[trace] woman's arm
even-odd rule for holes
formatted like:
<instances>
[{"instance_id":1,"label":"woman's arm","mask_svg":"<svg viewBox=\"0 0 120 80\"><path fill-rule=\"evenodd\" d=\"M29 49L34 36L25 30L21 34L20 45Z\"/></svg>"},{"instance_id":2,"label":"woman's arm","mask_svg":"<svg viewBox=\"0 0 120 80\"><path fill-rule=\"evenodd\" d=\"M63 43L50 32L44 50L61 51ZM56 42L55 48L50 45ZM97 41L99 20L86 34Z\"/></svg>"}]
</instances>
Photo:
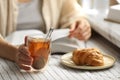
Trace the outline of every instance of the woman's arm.
<instances>
[{"instance_id":1,"label":"woman's arm","mask_svg":"<svg viewBox=\"0 0 120 80\"><path fill-rule=\"evenodd\" d=\"M0 38L0 57L5 58L12 61L15 61L17 53L17 47L14 46L4 40L5 39Z\"/></svg>"},{"instance_id":2,"label":"woman's arm","mask_svg":"<svg viewBox=\"0 0 120 80\"><path fill-rule=\"evenodd\" d=\"M0 57L13 61L21 68L26 70L30 70L30 67L24 66L23 64L27 65L31 65L33 60L30 55L29 51L28 51L27 47L26 47L23 45L19 46L18 48L12 45L4 40L0 34Z\"/></svg>"}]
</instances>

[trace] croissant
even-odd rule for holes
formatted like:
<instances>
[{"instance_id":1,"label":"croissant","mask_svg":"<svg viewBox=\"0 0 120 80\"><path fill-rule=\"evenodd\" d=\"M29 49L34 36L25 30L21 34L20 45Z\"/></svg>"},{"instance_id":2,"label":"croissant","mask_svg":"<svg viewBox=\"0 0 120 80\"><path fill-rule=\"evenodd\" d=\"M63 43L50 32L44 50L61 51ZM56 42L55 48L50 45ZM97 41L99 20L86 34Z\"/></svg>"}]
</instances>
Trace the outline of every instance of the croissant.
<instances>
[{"instance_id":1,"label":"croissant","mask_svg":"<svg viewBox=\"0 0 120 80\"><path fill-rule=\"evenodd\" d=\"M95 66L102 66L104 63L103 56L98 49L92 48L88 48L84 49L80 49L78 51L78 49L73 51L73 55L72 58L73 62L77 65L82 65Z\"/></svg>"}]
</instances>

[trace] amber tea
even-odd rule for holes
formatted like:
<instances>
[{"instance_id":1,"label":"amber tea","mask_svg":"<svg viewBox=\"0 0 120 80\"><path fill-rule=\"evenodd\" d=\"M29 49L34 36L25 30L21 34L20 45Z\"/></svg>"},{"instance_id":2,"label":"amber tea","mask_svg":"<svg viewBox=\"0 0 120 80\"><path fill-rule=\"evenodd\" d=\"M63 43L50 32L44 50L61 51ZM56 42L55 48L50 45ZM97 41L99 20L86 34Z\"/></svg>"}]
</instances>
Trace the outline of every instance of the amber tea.
<instances>
[{"instance_id":1,"label":"amber tea","mask_svg":"<svg viewBox=\"0 0 120 80\"><path fill-rule=\"evenodd\" d=\"M29 37L28 35L27 45L30 52L30 54L33 59L33 61L32 68L36 69L36 70L44 68L48 61L48 60L50 53L50 40L47 39L46 41L45 38L43 36L39 37L41 36L37 37L39 36L35 37L36 36L32 37L31 36Z\"/></svg>"}]
</instances>

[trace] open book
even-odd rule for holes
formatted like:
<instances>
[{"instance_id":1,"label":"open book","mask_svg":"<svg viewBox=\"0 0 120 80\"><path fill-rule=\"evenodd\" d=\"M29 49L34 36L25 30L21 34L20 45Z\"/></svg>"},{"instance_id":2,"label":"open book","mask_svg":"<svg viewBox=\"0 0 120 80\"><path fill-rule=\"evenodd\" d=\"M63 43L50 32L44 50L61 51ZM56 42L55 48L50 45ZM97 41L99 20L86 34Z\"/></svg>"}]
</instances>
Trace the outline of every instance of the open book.
<instances>
[{"instance_id":1,"label":"open book","mask_svg":"<svg viewBox=\"0 0 120 80\"><path fill-rule=\"evenodd\" d=\"M52 48L52 53L61 52L70 52L77 48L79 48L79 40L78 40L74 38L68 38L69 33L69 29L55 29L52 34L51 36L52 42L51 50ZM8 42L14 45L20 45L24 43L24 39L26 35L35 34L42 34L40 33L45 34L41 31L37 30L21 30L23 31L18 31L14 32L5 38Z\"/></svg>"}]
</instances>

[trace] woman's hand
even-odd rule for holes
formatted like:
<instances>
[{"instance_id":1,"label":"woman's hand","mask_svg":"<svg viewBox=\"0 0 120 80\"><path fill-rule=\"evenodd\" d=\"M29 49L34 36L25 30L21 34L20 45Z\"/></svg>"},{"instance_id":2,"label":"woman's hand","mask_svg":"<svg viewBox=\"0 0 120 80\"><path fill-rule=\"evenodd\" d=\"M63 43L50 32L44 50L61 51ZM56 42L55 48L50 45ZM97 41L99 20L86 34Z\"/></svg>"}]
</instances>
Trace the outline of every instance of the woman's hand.
<instances>
[{"instance_id":1,"label":"woman's hand","mask_svg":"<svg viewBox=\"0 0 120 80\"><path fill-rule=\"evenodd\" d=\"M70 37L74 37L80 40L86 40L90 38L91 34L91 28L89 23L85 18L81 18L81 19L73 23L70 27L71 27L70 32L69 38Z\"/></svg>"},{"instance_id":2,"label":"woman's hand","mask_svg":"<svg viewBox=\"0 0 120 80\"><path fill-rule=\"evenodd\" d=\"M34 59L30 56L30 52L29 52L27 47L23 45L21 45L18 49L18 53L16 57L16 62L18 66L22 69L26 70L30 70L31 68L28 66L24 66L26 65L30 65L31 67L33 60Z\"/></svg>"}]
</instances>

